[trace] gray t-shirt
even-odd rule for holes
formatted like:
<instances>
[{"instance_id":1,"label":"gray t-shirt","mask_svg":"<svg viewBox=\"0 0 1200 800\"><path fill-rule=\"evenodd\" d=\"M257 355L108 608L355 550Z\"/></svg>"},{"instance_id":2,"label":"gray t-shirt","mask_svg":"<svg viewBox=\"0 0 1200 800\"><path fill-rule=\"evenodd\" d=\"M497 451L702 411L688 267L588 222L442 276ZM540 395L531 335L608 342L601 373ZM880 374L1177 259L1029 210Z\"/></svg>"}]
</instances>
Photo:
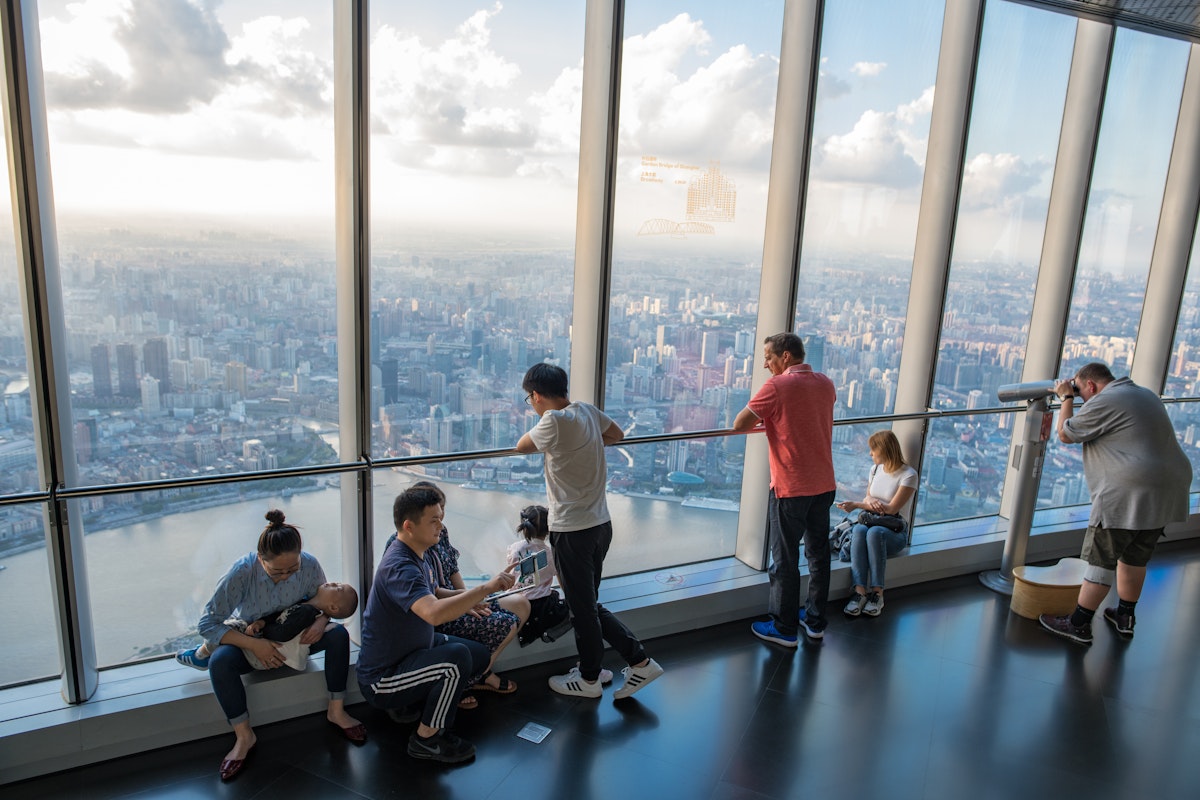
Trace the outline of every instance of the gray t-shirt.
<instances>
[{"instance_id":1,"label":"gray t-shirt","mask_svg":"<svg viewBox=\"0 0 1200 800\"><path fill-rule=\"evenodd\" d=\"M551 531L562 532L587 529L611 520L604 493L607 479L603 434L614 421L590 403L573 402L561 410L552 410L544 413L529 434L537 449L544 454L548 504L548 526Z\"/></svg>"},{"instance_id":2,"label":"gray t-shirt","mask_svg":"<svg viewBox=\"0 0 1200 800\"><path fill-rule=\"evenodd\" d=\"M1189 493L1192 477L1191 464L1179 445L1164 405L1154 393L1133 383L1128 377L1113 381L1085 403L1063 426L1072 440L1083 444L1083 464L1092 502L1089 525L1122 529L1157 529L1170 522L1187 520L1189 510Z\"/></svg>"}]
</instances>

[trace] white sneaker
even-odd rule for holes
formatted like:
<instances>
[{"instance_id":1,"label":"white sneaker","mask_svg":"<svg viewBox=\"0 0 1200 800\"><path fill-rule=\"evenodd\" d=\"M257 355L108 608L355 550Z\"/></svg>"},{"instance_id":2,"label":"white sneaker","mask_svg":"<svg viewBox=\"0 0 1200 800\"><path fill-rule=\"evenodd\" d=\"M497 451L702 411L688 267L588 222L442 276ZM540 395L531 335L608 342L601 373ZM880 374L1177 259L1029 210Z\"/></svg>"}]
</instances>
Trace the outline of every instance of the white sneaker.
<instances>
[{"instance_id":1,"label":"white sneaker","mask_svg":"<svg viewBox=\"0 0 1200 800\"><path fill-rule=\"evenodd\" d=\"M549 687L557 693L565 695L589 698L600 698L604 692L600 681L590 683L583 679L578 667L573 667L567 674L559 676L551 676L548 681Z\"/></svg>"},{"instance_id":2,"label":"white sneaker","mask_svg":"<svg viewBox=\"0 0 1200 800\"><path fill-rule=\"evenodd\" d=\"M867 602L867 596L856 592L852 592L849 600L843 611L845 615L853 617L859 616L863 611L864 607Z\"/></svg>"},{"instance_id":3,"label":"white sneaker","mask_svg":"<svg viewBox=\"0 0 1200 800\"><path fill-rule=\"evenodd\" d=\"M602 667L599 674L599 682L603 685L607 686L613 681L614 675L611 670ZM580 671L578 662L573 669L575 671Z\"/></svg>"},{"instance_id":4,"label":"white sneaker","mask_svg":"<svg viewBox=\"0 0 1200 800\"><path fill-rule=\"evenodd\" d=\"M627 698L663 674L664 670L654 659L649 659L646 665L639 667L627 667L622 670L625 680L623 684L614 694L614 700Z\"/></svg>"},{"instance_id":5,"label":"white sneaker","mask_svg":"<svg viewBox=\"0 0 1200 800\"><path fill-rule=\"evenodd\" d=\"M874 617L879 616L884 606L884 599L878 592L872 592L867 596L867 600L861 613Z\"/></svg>"}]
</instances>

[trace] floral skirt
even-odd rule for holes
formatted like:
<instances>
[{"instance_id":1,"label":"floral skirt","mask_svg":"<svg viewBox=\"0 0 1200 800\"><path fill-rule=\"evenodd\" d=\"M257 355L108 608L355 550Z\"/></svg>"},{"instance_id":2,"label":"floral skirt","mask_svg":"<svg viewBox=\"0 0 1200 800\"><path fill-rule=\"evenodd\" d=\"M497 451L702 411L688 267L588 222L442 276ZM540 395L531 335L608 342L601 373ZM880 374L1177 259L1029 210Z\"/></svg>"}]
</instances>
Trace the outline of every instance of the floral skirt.
<instances>
[{"instance_id":1,"label":"floral skirt","mask_svg":"<svg viewBox=\"0 0 1200 800\"><path fill-rule=\"evenodd\" d=\"M440 633L476 641L486 646L490 651L494 652L519 622L519 618L513 613L502 608L495 599L488 603L492 613L485 617L477 617L470 614L465 614L456 619L438 626L436 630Z\"/></svg>"}]
</instances>

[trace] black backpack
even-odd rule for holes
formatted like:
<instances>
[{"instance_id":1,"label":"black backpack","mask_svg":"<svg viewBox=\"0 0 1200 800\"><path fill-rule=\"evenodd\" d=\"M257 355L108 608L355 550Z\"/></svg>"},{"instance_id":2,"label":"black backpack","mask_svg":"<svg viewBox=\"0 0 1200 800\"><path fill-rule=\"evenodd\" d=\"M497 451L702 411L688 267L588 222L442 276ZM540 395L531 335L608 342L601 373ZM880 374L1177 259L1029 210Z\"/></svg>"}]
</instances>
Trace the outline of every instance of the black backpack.
<instances>
[{"instance_id":1,"label":"black backpack","mask_svg":"<svg viewBox=\"0 0 1200 800\"><path fill-rule=\"evenodd\" d=\"M523 647L539 639L546 642L553 642L572 628L569 609L556 590L551 590L551 594L531 601L531 611L529 617L518 633L518 644Z\"/></svg>"}]
</instances>

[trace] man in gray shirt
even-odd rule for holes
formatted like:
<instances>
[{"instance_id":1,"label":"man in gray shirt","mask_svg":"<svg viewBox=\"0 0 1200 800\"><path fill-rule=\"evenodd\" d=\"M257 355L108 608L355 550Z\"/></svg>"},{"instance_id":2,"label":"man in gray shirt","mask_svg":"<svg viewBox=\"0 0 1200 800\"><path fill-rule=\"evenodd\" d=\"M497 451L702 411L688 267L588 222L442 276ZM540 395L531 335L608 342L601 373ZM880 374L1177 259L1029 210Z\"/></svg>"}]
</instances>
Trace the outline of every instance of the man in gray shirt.
<instances>
[{"instance_id":1,"label":"man in gray shirt","mask_svg":"<svg viewBox=\"0 0 1200 800\"><path fill-rule=\"evenodd\" d=\"M1056 383L1055 392L1062 400L1057 430L1061 442L1083 444L1083 467L1093 504L1081 555L1089 564L1080 590L1076 610L1067 616L1040 615L1039 623L1050 632L1084 645L1092 642L1091 620L1116 579L1118 606L1105 609L1104 617L1122 637L1132 638L1135 621L1134 609L1142 591L1147 565L1167 523L1188 519L1192 467L1179 445L1164 406L1157 395L1125 378L1115 379L1106 364L1095 362L1083 366L1073 378ZM1075 394L1085 403L1077 414L1074 409Z\"/></svg>"}]
</instances>

